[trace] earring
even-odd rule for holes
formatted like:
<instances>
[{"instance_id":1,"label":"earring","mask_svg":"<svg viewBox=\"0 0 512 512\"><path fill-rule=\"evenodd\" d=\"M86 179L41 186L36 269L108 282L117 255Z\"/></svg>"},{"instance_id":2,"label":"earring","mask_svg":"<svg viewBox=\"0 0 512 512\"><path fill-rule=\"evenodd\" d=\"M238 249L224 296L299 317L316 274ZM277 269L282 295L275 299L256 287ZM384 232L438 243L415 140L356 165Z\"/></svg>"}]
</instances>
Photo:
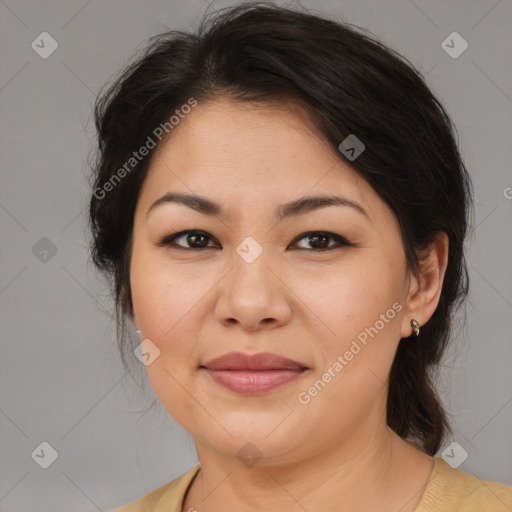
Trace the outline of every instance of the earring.
<instances>
[{"instance_id":1,"label":"earring","mask_svg":"<svg viewBox=\"0 0 512 512\"><path fill-rule=\"evenodd\" d=\"M414 319L412 319L411 322L411 327L413 328L414 334L417 336L415 337L419 337L420 329L420 324Z\"/></svg>"}]
</instances>

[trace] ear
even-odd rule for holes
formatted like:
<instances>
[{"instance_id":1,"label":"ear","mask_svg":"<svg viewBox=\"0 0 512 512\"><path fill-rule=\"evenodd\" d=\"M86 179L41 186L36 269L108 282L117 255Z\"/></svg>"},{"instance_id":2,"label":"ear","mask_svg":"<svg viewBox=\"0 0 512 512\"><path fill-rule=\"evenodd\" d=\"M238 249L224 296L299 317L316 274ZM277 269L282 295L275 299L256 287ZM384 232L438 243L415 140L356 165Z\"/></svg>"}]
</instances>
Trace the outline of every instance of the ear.
<instances>
[{"instance_id":1,"label":"ear","mask_svg":"<svg viewBox=\"0 0 512 512\"><path fill-rule=\"evenodd\" d=\"M136 317L135 318L135 314L129 314L128 316L131 321L132 321L135 332L140 336L141 331L139 329Z\"/></svg>"},{"instance_id":2,"label":"ear","mask_svg":"<svg viewBox=\"0 0 512 512\"><path fill-rule=\"evenodd\" d=\"M409 337L413 332L410 322L415 318L422 327L428 321L435 311L439 302L440 297L448 260L449 240L447 234L443 232L438 232L435 239L428 250L428 255L420 263L419 277L414 276L411 271L410 278L410 284L401 331L401 337Z\"/></svg>"}]
</instances>

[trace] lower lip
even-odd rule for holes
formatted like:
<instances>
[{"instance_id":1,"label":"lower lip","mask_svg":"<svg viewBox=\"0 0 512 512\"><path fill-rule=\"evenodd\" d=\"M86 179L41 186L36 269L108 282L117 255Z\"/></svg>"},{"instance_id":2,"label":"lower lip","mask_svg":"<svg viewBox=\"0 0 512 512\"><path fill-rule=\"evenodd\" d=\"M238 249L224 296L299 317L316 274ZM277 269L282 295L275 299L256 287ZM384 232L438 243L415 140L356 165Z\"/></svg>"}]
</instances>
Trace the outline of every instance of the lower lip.
<instances>
[{"instance_id":1,"label":"lower lip","mask_svg":"<svg viewBox=\"0 0 512 512\"><path fill-rule=\"evenodd\" d=\"M240 394L249 395L254 395L267 392L294 380L304 373L307 369L297 370L269 370L253 371L231 370L212 370L204 368L214 381L220 385Z\"/></svg>"}]
</instances>

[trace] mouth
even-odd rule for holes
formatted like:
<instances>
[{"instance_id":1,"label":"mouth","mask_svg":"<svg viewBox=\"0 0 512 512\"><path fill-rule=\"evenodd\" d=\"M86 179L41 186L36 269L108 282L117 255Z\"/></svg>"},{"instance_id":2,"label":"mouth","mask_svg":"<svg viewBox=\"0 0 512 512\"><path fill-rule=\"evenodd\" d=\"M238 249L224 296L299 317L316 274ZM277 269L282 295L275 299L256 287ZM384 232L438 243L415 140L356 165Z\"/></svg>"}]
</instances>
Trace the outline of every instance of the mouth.
<instances>
[{"instance_id":1,"label":"mouth","mask_svg":"<svg viewBox=\"0 0 512 512\"><path fill-rule=\"evenodd\" d=\"M270 353L262 353L251 355L238 352L231 352L200 366L216 383L237 393L247 395L256 395L268 392L276 388L286 384L296 379L309 370L310 368L294 360Z\"/></svg>"}]
</instances>

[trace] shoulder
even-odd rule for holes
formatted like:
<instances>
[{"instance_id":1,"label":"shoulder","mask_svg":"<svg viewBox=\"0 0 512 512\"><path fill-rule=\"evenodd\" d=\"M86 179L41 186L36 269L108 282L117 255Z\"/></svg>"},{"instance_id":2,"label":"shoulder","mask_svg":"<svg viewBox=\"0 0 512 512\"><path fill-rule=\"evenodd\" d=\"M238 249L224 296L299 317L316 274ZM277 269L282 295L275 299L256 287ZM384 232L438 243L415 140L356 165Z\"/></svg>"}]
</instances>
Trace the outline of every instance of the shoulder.
<instances>
[{"instance_id":1,"label":"shoulder","mask_svg":"<svg viewBox=\"0 0 512 512\"><path fill-rule=\"evenodd\" d=\"M488 512L509 512L512 508L512 487L501 483L480 479L459 469L454 468L440 457L436 456L434 467L416 512L435 512L439 511L446 512L480 512L484 510Z\"/></svg>"},{"instance_id":2,"label":"shoulder","mask_svg":"<svg viewBox=\"0 0 512 512\"><path fill-rule=\"evenodd\" d=\"M474 512L484 510L490 512L510 512L512 509L512 487L496 482L479 480L481 485L465 498L461 503L460 512Z\"/></svg>"},{"instance_id":3,"label":"shoulder","mask_svg":"<svg viewBox=\"0 0 512 512\"><path fill-rule=\"evenodd\" d=\"M170 512L179 511L184 496L190 484L200 468L200 463L193 468L171 481L161 486L132 502L114 510L113 512Z\"/></svg>"}]
</instances>

